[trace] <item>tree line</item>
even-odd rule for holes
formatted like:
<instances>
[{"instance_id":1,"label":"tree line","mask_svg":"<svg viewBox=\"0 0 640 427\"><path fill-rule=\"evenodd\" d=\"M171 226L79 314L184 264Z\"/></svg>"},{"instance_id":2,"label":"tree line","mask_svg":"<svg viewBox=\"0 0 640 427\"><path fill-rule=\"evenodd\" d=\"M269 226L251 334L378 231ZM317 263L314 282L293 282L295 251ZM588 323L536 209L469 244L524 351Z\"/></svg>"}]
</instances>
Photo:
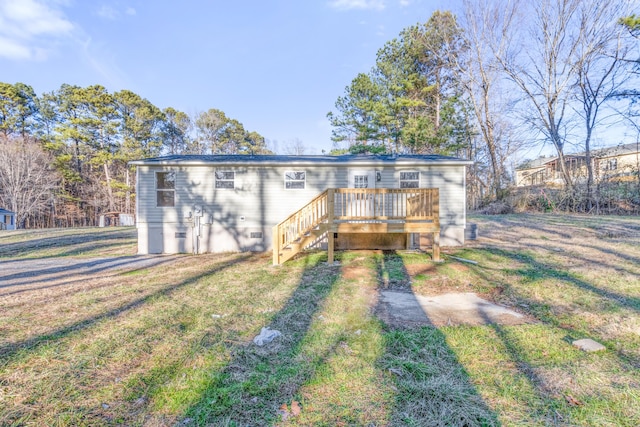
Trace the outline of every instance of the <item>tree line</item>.
<instances>
[{"instance_id":1,"label":"tree line","mask_svg":"<svg viewBox=\"0 0 640 427\"><path fill-rule=\"evenodd\" d=\"M412 153L457 155L474 161L468 172L467 184L470 208L507 198L511 181L509 161L519 148L553 146L567 194L571 194L571 208L588 211L599 196L590 159L594 135L623 124L639 132L638 47L640 21L626 0L464 0L460 11L437 11L425 22L410 26L379 49L373 69L355 76L328 115L336 148L333 153ZM94 225L102 212L117 211L131 214L134 209L134 179L128 161L168 154L268 154L265 139L216 108L191 116L170 107L161 109L128 89L110 93L100 85L81 87L64 84L57 90L37 96L31 87L23 83L0 83L0 205L18 213L18 226L42 227ZM586 153L587 183L577 183L563 158L571 150ZM288 149L300 155L305 149L299 140ZM640 206L640 181L634 201Z\"/></svg>"},{"instance_id":2,"label":"tree line","mask_svg":"<svg viewBox=\"0 0 640 427\"><path fill-rule=\"evenodd\" d=\"M639 18L632 14L630 2L622 0L464 0L459 12L436 11L426 23L410 26L378 50L374 67L369 72L357 74L327 117L333 126L333 140L346 151L455 154L474 160L467 176L471 207L507 198L510 183L509 158L520 148L551 146L558 157L559 172L567 192L584 191L580 208L588 212L595 197L593 164L590 157L596 132L624 126L638 130L638 50ZM564 158L568 150L585 152L586 183L577 183Z\"/></svg>"},{"instance_id":3,"label":"tree line","mask_svg":"<svg viewBox=\"0 0 640 427\"><path fill-rule=\"evenodd\" d=\"M166 154L268 154L264 137L253 131L247 131L239 121L228 117L221 110L211 109L191 117L185 113L170 107L162 109L128 89L112 93L99 85L84 87L63 84L58 90L38 96L31 87L23 83L0 83L0 205L17 213L18 227L57 227L95 225L100 214L107 212L134 213L134 175L127 162L136 159L154 157Z\"/></svg>"}]
</instances>

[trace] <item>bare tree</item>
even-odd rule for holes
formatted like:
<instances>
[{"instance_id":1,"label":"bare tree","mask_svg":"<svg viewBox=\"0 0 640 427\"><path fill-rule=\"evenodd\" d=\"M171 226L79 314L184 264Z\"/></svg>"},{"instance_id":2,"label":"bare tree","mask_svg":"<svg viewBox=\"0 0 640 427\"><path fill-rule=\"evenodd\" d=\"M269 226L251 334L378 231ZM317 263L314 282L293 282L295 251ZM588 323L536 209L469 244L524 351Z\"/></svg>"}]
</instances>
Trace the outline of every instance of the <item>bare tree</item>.
<instances>
[{"instance_id":1,"label":"bare tree","mask_svg":"<svg viewBox=\"0 0 640 427\"><path fill-rule=\"evenodd\" d=\"M46 208L51 199L51 195L57 187L58 179L57 174L52 167L53 160L51 156L43 151L38 143L29 138L19 137L15 138L0 136L0 205L4 206L16 213L16 224L18 228L23 228L26 219Z\"/></svg>"},{"instance_id":2,"label":"bare tree","mask_svg":"<svg viewBox=\"0 0 640 427\"><path fill-rule=\"evenodd\" d=\"M514 34L517 27L519 36L507 41L506 49L494 45L495 56L511 80L522 93L525 104L526 120L552 143L557 153L561 175L567 188L573 188L573 180L565 162L564 152L567 132L568 110L573 94L573 85L577 78L579 65L575 59L580 43L580 7L585 0L536 0L515 2L521 8L518 14L512 13L503 22L502 30L503 34Z\"/></svg>"},{"instance_id":3,"label":"bare tree","mask_svg":"<svg viewBox=\"0 0 640 427\"><path fill-rule=\"evenodd\" d=\"M503 111L507 110L508 98L504 96L500 82L504 75L503 69L496 57L503 57L507 35L502 31L504 23L513 21L512 15L517 11L514 7L499 1L481 0L465 0L462 25L464 29L463 36L466 48L463 55L457 58L457 71L471 108L482 144L485 147L477 152L485 152L490 169L488 185L496 199L500 199L502 194L504 171L504 158L508 150L508 140L501 140L499 135L508 135L498 129L500 121L504 130L505 123Z\"/></svg>"},{"instance_id":4,"label":"bare tree","mask_svg":"<svg viewBox=\"0 0 640 427\"><path fill-rule=\"evenodd\" d=\"M291 155L304 155L307 149L302 140L298 138L294 138L285 144L284 150L286 154Z\"/></svg>"},{"instance_id":5,"label":"bare tree","mask_svg":"<svg viewBox=\"0 0 640 427\"><path fill-rule=\"evenodd\" d=\"M627 60L629 49L628 38L632 36L618 22L619 17L626 15L628 11L625 7L628 3L624 1L610 0L606 2L600 1L587 1L581 6L579 39L578 48L576 52L577 69L576 88L577 112L583 121L584 131L584 144L587 172L587 209L591 208L594 174L591 153L591 141L594 129L601 121L601 114L603 105L616 99L616 95L622 91L632 75L628 72L631 62Z\"/></svg>"}]
</instances>

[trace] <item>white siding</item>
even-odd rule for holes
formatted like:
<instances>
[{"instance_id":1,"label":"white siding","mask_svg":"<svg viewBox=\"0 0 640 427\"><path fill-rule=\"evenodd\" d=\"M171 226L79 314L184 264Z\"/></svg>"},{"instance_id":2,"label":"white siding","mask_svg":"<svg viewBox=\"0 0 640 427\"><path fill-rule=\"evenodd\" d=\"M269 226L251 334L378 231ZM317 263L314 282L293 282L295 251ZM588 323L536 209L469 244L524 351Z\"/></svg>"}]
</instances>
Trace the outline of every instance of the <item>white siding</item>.
<instances>
[{"instance_id":1,"label":"white siding","mask_svg":"<svg viewBox=\"0 0 640 427\"><path fill-rule=\"evenodd\" d=\"M271 231L272 227L303 206L325 189L348 187L348 176L349 166L263 167L222 166L218 170L235 171L235 189L215 189L214 166L139 166L137 176L137 221L139 232L139 253L151 253L192 252L194 238L192 224L187 218L188 212L193 212L195 206L202 206L204 213L201 223L200 252L211 252L250 250L261 251L271 249ZM433 166L406 168L385 166L369 169L381 171L381 181L376 183L377 188L398 188L400 171L420 170L420 186L424 188L440 188L440 214L443 227L443 244L447 244L447 235L459 235L458 229L464 231L465 219L464 166ZM155 172L176 171L175 207L156 207ZM306 171L306 189L288 190L284 188L284 173L289 170ZM255 237L256 233L262 233L262 239Z\"/></svg>"}]
</instances>

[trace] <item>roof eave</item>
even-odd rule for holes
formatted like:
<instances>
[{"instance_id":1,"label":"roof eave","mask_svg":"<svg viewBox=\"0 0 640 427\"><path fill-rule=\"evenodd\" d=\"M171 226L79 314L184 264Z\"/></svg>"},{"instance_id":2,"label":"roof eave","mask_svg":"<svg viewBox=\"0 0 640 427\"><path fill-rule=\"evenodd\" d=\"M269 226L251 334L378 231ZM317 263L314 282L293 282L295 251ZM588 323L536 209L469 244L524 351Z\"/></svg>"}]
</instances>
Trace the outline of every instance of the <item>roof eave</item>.
<instances>
[{"instance_id":1,"label":"roof eave","mask_svg":"<svg viewBox=\"0 0 640 427\"><path fill-rule=\"evenodd\" d=\"M474 161L459 159L433 159L429 160L411 159L399 159L391 161L366 159L368 160L340 161L236 161L217 161L195 160L156 160L152 161L142 160L131 161L128 165L139 166L212 166L216 165L233 166L338 166L343 165L352 166L383 166L388 165L423 166L435 165L450 166L463 166L472 165Z\"/></svg>"}]
</instances>

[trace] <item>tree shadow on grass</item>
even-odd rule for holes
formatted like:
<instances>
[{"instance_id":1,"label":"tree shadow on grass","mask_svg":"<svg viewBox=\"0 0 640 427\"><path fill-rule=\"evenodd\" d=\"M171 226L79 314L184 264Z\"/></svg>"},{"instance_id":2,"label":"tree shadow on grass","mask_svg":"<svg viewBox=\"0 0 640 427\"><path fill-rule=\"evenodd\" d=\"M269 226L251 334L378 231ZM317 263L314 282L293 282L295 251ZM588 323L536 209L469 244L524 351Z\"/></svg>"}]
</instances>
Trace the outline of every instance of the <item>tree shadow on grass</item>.
<instances>
[{"instance_id":1,"label":"tree shadow on grass","mask_svg":"<svg viewBox=\"0 0 640 427\"><path fill-rule=\"evenodd\" d=\"M610 300L622 306L636 311L640 311L640 297L628 296L624 295L598 287L565 271L557 269L552 265L536 260L533 256L520 252L516 252L497 249L492 249L492 253L519 263L524 263L525 267L509 270L508 273L515 274L533 279L554 279L572 285L589 292Z\"/></svg>"},{"instance_id":2,"label":"tree shadow on grass","mask_svg":"<svg viewBox=\"0 0 640 427\"><path fill-rule=\"evenodd\" d=\"M424 313L425 326L397 323L387 320L385 327L386 351L378 362L381 368L392 373L395 377L397 392L390 425L427 426L498 426L499 422L496 415L483 400L471 382L468 374L446 342L446 337L440 330L433 326L427 314ZM390 280L395 280L396 284L395 289L409 293L415 298L410 286L410 278L401 256L394 252L385 251L383 256L377 258L378 279L382 289L388 286ZM399 289L399 284L404 284L405 289ZM416 299L415 306L420 306Z\"/></svg>"},{"instance_id":3,"label":"tree shadow on grass","mask_svg":"<svg viewBox=\"0 0 640 427\"><path fill-rule=\"evenodd\" d=\"M567 272L559 270L547 264L537 261L533 256L516 252L492 249L491 252L520 264L525 263L524 267L506 271L507 273L535 279L554 279L575 286L579 289L597 295L614 304L636 311L640 311L640 298L627 296L601 288L573 276ZM585 338L585 331L561 321L554 314L555 310L553 304L547 301L540 301L529 298L508 283L498 282L491 275L492 268L478 265L469 267L475 275L487 283L494 283L503 290L508 289L521 305L526 306L529 313L542 322L562 330L567 334L565 339L569 342L581 338ZM640 367L640 360L631 353L628 353L621 347L616 350L617 357L628 367L632 367L636 369Z\"/></svg>"},{"instance_id":4,"label":"tree shadow on grass","mask_svg":"<svg viewBox=\"0 0 640 427\"><path fill-rule=\"evenodd\" d=\"M249 343L240 343L232 346L229 350L231 354L230 361L222 371L212 373L212 378L198 401L185 411L183 418L194 421L196 425L261 426L272 425L280 420L278 410L282 404L291 402L300 387L314 375L316 369L336 348L339 342L324 342L321 353L303 353L303 341L320 307L335 285L340 276L340 268L319 262L318 256L301 258L305 265L300 282L282 309L275 314L268 327L282 332L282 336L262 347Z\"/></svg>"},{"instance_id":5,"label":"tree shadow on grass","mask_svg":"<svg viewBox=\"0 0 640 427\"><path fill-rule=\"evenodd\" d=\"M0 365L8 361L13 358L22 356L26 357L40 346L59 340L80 332L94 325L99 322L110 319L137 308L154 299L160 296L168 295L177 290L196 283L202 278L229 268L251 257L251 254L247 254L238 257L232 260L217 264L203 272L195 276L190 277L182 282L164 287L152 293L140 298L135 299L125 304L89 318L78 321L45 334L28 338L22 341L5 343L0 345Z\"/></svg>"},{"instance_id":6,"label":"tree shadow on grass","mask_svg":"<svg viewBox=\"0 0 640 427\"><path fill-rule=\"evenodd\" d=\"M136 231L135 227L118 230L107 230L96 233L94 229L88 229L75 233L66 234L59 236L54 236L35 238L20 242L5 243L0 246L0 259L4 257L25 257L31 255L48 248L67 247L71 247L64 253L70 255L78 253L79 250L73 249L75 245L79 245L91 244L90 249L93 250L101 248L116 247L121 247L124 240L130 240L132 244L136 242ZM44 258L59 257L60 253L55 255L40 257L38 258ZM112 240L117 240L117 243L109 242Z\"/></svg>"},{"instance_id":7,"label":"tree shadow on grass","mask_svg":"<svg viewBox=\"0 0 640 427\"><path fill-rule=\"evenodd\" d=\"M174 255L140 256L130 256L67 260L63 262L32 260L32 266L24 266L25 262L17 263L19 272L0 276L1 283L0 288L7 288L24 285L57 281L81 275L89 277L108 271L130 272L135 270L155 267L175 261L178 257ZM7 263L7 268L12 268L13 260ZM31 268L35 265L42 268Z\"/></svg>"},{"instance_id":8,"label":"tree shadow on grass","mask_svg":"<svg viewBox=\"0 0 640 427\"><path fill-rule=\"evenodd\" d=\"M584 359L580 351L572 347L571 342L585 335L567 323L561 323L553 316L549 306L521 295L515 290L511 290L518 301L534 313L544 326L538 333L539 337L533 339L531 330L526 331L504 326L490 321L489 316L481 311L480 315L484 316L508 359L517 372L514 378L522 378L528 386L528 391L523 391L527 396L529 416L532 421L550 425L573 425L572 418L576 416L583 420L579 424L585 423L584 419L590 420L583 425L598 425L606 419L611 425L616 425L628 415L618 407L609 406L605 419L598 407L590 407L581 403L574 403L573 397L562 391L567 385L553 376L545 378L543 373L546 369L563 371L567 377L571 376L567 368ZM616 370L634 372L638 366L635 360L619 351L615 354L618 359ZM487 282L491 280L489 273L481 271L481 267L474 266L477 275ZM571 379L572 388L580 389ZM506 288L507 284L498 284Z\"/></svg>"}]
</instances>

